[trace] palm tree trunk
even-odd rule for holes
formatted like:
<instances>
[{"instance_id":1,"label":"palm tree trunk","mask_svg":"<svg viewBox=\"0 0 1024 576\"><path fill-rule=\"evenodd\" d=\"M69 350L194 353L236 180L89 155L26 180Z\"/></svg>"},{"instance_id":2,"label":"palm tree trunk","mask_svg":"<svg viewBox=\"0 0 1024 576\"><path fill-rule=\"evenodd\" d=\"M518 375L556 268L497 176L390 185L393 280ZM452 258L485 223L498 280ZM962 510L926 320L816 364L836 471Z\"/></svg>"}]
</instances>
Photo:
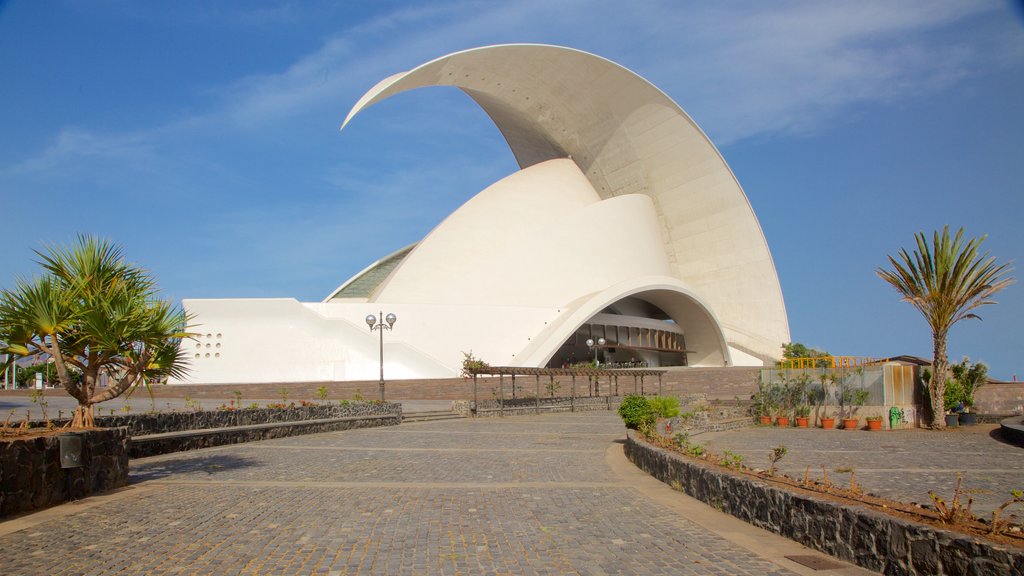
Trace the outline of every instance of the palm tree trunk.
<instances>
[{"instance_id":1,"label":"palm tree trunk","mask_svg":"<svg viewBox=\"0 0 1024 576\"><path fill-rule=\"evenodd\" d=\"M933 337L933 347L934 351L933 362L933 373L929 388L931 403L932 416L931 429L945 429L945 416L944 395L949 367L946 351L946 333L935 333Z\"/></svg>"}]
</instances>

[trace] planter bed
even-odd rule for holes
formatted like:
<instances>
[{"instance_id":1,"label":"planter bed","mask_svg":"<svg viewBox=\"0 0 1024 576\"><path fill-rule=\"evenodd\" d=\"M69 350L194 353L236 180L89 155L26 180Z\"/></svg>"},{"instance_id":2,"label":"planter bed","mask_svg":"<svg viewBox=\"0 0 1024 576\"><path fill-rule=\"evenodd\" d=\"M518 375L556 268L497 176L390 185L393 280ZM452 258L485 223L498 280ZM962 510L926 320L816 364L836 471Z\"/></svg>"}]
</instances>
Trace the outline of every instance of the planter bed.
<instances>
[{"instance_id":1,"label":"planter bed","mask_svg":"<svg viewBox=\"0 0 1024 576\"><path fill-rule=\"evenodd\" d=\"M752 475L736 473L656 447L629 430L625 450L627 457L645 472L716 508L759 527L775 532L807 546L878 572L909 575L964 574L990 575L1024 574L1024 548L1000 544L984 539L872 510L868 507L777 485Z\"/></svg>"}]
</instances>

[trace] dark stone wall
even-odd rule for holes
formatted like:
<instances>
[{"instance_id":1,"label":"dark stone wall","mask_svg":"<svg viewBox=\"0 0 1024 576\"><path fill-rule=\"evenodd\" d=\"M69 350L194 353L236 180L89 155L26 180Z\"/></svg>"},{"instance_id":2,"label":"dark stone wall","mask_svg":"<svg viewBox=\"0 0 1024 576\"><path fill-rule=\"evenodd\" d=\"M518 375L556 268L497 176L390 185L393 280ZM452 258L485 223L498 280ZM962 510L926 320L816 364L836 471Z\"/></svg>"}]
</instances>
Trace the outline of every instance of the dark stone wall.
<instances>
[{"instance_id":1,"label":"dark stone wall","mask_svg":"<svg viewBox=\"0 0 1024 576\"><path fill-rule=\"evenodd\" d=\"M401 405L393 403L365 402L352 402L344 405L335 403L293 407L179 412L164 412L96 417L96 427L127 427L132 437L183 431L255 425L273 423L331 419L358 416L389 416L401 421Z\"/></svg>"},{"instance_id":2,"label":"dark stone wall","mask_svg":"<svg viewBox=\"0 0 1024 576\"><path fill-rule=\"evenodd\" d=\"M572 399L560 397L539 399L540 413L567 412L577 412L603 410L617 410L621 401L621 397L588 397ZM491 417L536 414L538 403L535 398L518 398L514 400L508 398L502 403L497 400L491 400L479 401L476 417ZM452 411L464 416L473 416L469 400L461 400L452 402Z\"/></svg>"},{"instance_id":3,"label":"dark stone wall","mask_svg":"<svg viewBox=\"0 0 1024 576\"><path fill-rule=\"evenodd\" d=\"M978 539L877 513L859 506L843 505L815 496L792 493L751 478L719 470L650 445L630 431L625 451L628 458L640 468L665 483L679 482L685 493L738 518L859 566L889 575L912 575L929 576L942 574L991 576L1024 573L1024 551L1001 546Z\"/></svg>"},{"instance_id":4,"label":"dark stone wall","mask_svg":"<svg viewBox=\"0 0 1024 576\"><path fill-rule=\"evenodd\" d=\"M304 420L288 422L276 422L227 428L202 429L132 437L128 446L129 458L140 458L175 452L225 445L300 435L379 426L397 425L401 423L401 416L397 413L390 414L353 416L318 420Z\"/></svg>"},{"instance_id":5,"label":"dark stone wall","mask_svg":"<svg viewBox=\"0 0 1024 576\"><path fill-rule=\"evenodd\" d=\"M58 433L31 438L14 438L0 440L0 517L39 509L125 486L128 478L128 455L127 451L128 433L125 428L79 431L73 433L82 437L81 467L61 469Z\"/></svg>"}]
</instances>

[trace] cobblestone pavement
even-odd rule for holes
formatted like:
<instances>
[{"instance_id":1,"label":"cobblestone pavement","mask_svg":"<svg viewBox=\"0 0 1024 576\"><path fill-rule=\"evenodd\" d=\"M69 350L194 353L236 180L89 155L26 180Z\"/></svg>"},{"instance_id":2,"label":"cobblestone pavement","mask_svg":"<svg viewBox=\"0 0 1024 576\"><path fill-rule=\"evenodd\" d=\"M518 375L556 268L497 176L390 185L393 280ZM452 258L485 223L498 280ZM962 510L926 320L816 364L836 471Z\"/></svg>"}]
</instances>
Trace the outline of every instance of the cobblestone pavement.
<instances>
[{"instance_id":1,"label":"cobblestone pavement","mask_svg":"<svg viewBox=\"0 0 1024 576\"><path fill-rule=\"evenodd\" d=\"M780 575L811 572L770 559L739 539L780 538L762 533L742 535L747 528L727 528L740 536L727 536L681 514L668 499L687 499L646 477L623 476L612 458L624 433L615 413L594 412L495 419L442 421L296 437L132 460L132 486L118 493L62 506L0 524L0 574L258 574L262 575L311 574L533 574L540 575L663 574ZM647 481L665 492L655 499L637 485ZM712 522L739 522L706 508ZM831 574L862 573L849 568Z\"/></svg>"},{"instance_id":2,"label":"cobblestone pavement","mask_svg":"<svg viewBox=\"0 0 1024 576\"><path fill-rule=\"evenodd\" d=\"M999 425L979 425L939 432L926 430L864 431L755 427L697 436L690 439L717 453L728 450L742 455L746 465L763 469L769 466L768 455L774 446L786 445L787 453L777 466L782 472L800 478L809 470L810 478L819 480L824 476L823 466L832 483L848 486L852 468L856 483L868 492L901 501L931 504L928 492L932 490L949 502L953 496L958 473L963 474L963 486L973 500L973 512L984 516L1009 498L1011 489L1024 489L1024 448L1002 442L993 433ZM1018 509L1017 516L1024 516Z\"/></svg>"}]
</instances>

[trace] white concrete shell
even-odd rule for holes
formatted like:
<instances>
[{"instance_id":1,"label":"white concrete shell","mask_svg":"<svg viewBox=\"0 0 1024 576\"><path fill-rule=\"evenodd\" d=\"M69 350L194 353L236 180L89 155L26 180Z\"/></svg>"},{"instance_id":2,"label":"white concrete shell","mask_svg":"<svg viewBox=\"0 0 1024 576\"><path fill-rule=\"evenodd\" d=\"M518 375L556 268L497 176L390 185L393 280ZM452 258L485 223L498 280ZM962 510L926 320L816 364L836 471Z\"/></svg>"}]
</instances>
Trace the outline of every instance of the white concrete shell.
<instances>
[{"instance_id":1,"label":"white concrete shell","mask_svg":"<svg viewBox=\"0 0 1024 576\"><path fill-rule=\"evenodd\" d=\"M391 378L445 376L457 373L465 350L495 365L542 366L584 324L616 306L655 307L668 318L657 320L630 317L637 330L646 322L657 322L666 333L685 335L690 365L756 364L776 358L789 333L781 291L768 247L747 198L717 149L678 105L643 78L609 60L568 48L537 45L502 45L457 52L388 78L364 95L350 112L343 126L372 104L413 88L443 85L458 86L484 109L505 137L522 170L490 186L454 212L422 241L381 260L347 281L318 305L286 301L185 301L186 307L217 332L245 332L247 354L215 366L199 347L193 382L218 382L363 379L376 377L374 339L361 320L368 313L393 310L400 318L393 332L386 334L386 370ZM282 322L287 326L291 368L253 373L243 366L276 351Z\"/></svg>"}]
</instances>

